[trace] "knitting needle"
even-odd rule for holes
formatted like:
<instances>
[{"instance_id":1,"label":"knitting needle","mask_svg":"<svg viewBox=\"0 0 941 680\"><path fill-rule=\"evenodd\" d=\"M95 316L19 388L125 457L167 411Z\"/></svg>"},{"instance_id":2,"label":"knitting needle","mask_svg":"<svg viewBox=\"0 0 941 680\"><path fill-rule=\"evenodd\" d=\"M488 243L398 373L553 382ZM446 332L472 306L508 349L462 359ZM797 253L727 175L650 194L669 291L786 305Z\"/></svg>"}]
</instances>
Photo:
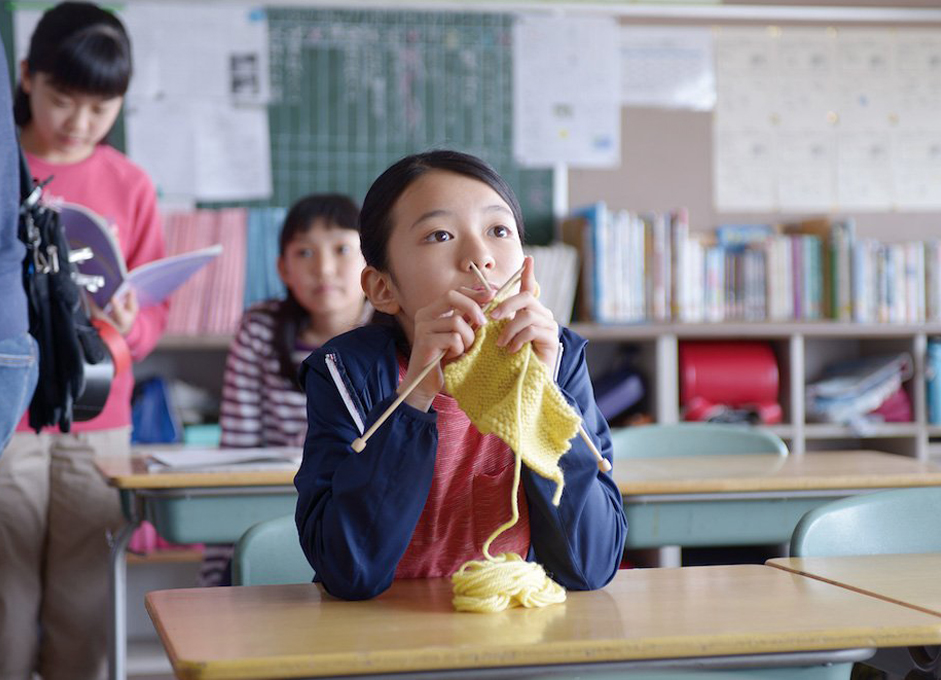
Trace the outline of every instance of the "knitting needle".
<instances>
[{"instance_id":1,"label":"knitting needle","mask_svg":"<svg viewBox=\"0 0 941 680\"><path fill-rule=\"evenodd\" d=\"M488 280L485 277L476 265L475 263L471 262L470 265L473 272L480 282L486 291L490 291L492 287Z\"/></svg>"},{"instance_id":2,"label":"knitting needle","mask_svg":"<svg viewBox=\"0 0 941 680\"><path fill-rule=\"evenodd\" d=\"M597 461L598 468L603 472L609 472L612 468L611 463L603 457L594 444L585 430L583 422L579 422L579 434L593 454Z\"/></svg>"},{"instance_id":3,"label":"knitting needle","mask_svg":"<svg viewBox=\"0 0 941 680\"><path fill-rule=\"evenodd\" d=\"M364 449L367 441L384 422L428 374L444 357L447 351L443 351L425 366L422 371L410 384L406 386L396 399L362 436L352 441L351 448L358 453ZM584 428L583 423L579 422L579 434L589 448L596 459L599 469L604 472L612 470L611 465L601 454L591 440ZM501 296L521 279L523 268L522 266L495 294L492 302L485 309L483 313L487 314ZM473 270L487 290L492 287L474 263L470 263Z\"/></svg>"},{"instance_id":4,"label":"knitting needle","mask_svg":"<svg viewBox=\"0 0 941 680\"><path fill-rule=\"evenodd\" d=\"M350 447L357 453L364 449L368 440L374 433L395 410L424 379L432 369L436 367L446 354L446 350L443 350L431 361L426 365L418 376L402 389L399 395L364 434L353 441ZM522 276L523 266L495 293L494 301L519 280Z\"/></svg>"}]
</instances>

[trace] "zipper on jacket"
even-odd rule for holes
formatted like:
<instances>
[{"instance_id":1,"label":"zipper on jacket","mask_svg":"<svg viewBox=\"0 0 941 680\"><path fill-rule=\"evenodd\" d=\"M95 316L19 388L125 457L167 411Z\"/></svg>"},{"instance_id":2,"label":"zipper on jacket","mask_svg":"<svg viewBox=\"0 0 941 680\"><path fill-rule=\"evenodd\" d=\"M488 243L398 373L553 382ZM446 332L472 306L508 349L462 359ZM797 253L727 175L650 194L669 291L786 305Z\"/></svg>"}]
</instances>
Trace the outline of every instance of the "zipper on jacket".
<instances>
[{"instance_id":1,"label":"zipper on jacket","mask_svg":"<svg viewBox=\"0 0 941 680\"><path fill-rule=\"evenodd\" d=\"M350 386L341 374L340 369L340 361L338 357L335 353L327 353L325 356L325 362L329 372L346 407L358 429L359 433L363 434L365 429L363 418L356 406L352 396L352 391Z\"/></svg>"}]
</instances>

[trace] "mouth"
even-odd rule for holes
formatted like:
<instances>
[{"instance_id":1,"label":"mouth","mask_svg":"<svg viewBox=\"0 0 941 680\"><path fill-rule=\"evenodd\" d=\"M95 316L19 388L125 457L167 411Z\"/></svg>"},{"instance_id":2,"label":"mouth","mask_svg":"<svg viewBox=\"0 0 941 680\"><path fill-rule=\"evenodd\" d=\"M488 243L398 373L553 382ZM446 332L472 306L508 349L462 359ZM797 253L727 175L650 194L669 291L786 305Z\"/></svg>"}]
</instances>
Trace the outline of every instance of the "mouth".
<instances>
[{"instance_id":1,"label":"mouth","mask_svg":"<svg viewBox=\"0 0 941 680\"><path fill-rule=\"evenodd\" d=\"M498 288L492 283L488 283L488 287L485 287L479 283L478 283L473 286L469 286L473 291L478 292L490 292Z\"/></svg>"},{"instance_id":2,"label":"mouth","mask_svg":"<svg viewBox=\"0 0 941 680\"><path fill-rule=\"evenodd\" d=\"M64 146L69 147L81 146L85 143L85 139L68 136L60 136L60 141Z\"/></svg>"}]
</instances>

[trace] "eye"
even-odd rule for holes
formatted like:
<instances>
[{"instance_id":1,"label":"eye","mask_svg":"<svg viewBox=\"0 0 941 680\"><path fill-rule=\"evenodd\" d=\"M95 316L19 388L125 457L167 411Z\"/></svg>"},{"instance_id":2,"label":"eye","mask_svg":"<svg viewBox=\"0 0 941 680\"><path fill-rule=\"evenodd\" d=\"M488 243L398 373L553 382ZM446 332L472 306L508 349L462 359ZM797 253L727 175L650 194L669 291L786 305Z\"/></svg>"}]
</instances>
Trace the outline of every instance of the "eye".
<instances>
[{"instance_id":1,"label":"eye","mask_svg":"<svg viewBox=\"0 0 941 680\"><path fill-rule=\"evenodd\" d=\"M339 255L346 255L351 254L353 250L352 246L345 244L341 244L336 247L336 253Z\"/></svg>"},{"instance_id":2,"label":"eye","mask_svg":"<svg viewBox=\"0 0 941 680\"><path fill-rule=\"evenodd\" d=\"M503 225L497 225L492 227L488 231L488 233L498 238L508 238L512 236L512 231L507 227Z\"/></svg>"},{"instance_id":3,"label":"eye","mask_svg":"<svg viewBox=\"0 0 941 680\"><path fill-rule=\"evenodd\" d=\"M424 238L425 242L443 242L451 240L453 237L449 232L442 230L436 230Z\"/></svg>"},{"instance_id":4,"label":"eye","mask_svg":"<svg viewBox=\"0 0 941 680\"><path fill-rule=\"evenodd\" d=\"M295 251L295 256L299 258L310 258L313 254L313 250L309 248L300 248Z\"/></svg>"}]
</instances>

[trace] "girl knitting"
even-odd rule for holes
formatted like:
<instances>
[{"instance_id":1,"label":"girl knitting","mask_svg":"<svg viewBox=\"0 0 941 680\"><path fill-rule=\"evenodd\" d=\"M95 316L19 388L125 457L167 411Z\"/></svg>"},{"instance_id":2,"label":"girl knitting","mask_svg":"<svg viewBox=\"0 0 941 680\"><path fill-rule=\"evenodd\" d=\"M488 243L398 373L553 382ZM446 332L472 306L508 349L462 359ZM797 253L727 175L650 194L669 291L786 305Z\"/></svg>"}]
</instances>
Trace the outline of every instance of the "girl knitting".
<instances>
[{"instance_id":1,"label":"girl knitting","mask_svg":"<svg viewBox=\"0 0 941 680\"><path fill-rule=\"evenodd\" d=\"M442 364L458 358L474 344L474 328L487 322L482 310L497 288L523 265L521 288L494 308L490 318L510 319L496 343L513 353L529 342L536 357L549 367L568 402L578 411L594 444L610 460L611 444L607 425L595 405L584 356L584 341L558 325L537 298L532 259L523 257L521 211L511 188L484 161L455 151L435 151L404 158L385 171L367 192L360 218L360 237L367 266L362 275L363 290L375 308L392 318L390 324L367 326L336 338L306 359L300 373L308 395L308 430L303 462L294 482L299 492L296 517L302 548L328 592L346 599L370 598L382 592L397 578L451 576L465 561L479 557L482 543L510 514L515 454L494 435L481 435L444 389L441 366L428 373L357 454L349 447L427 366L443 354ZM517 498L520 519L490 546L491 552L515 552L543 564L557 582L569 589L593 589L605 585L617 572L626 532L620 495L609 475L601 472L585 443L575 439L561 461L566 485L558 507L552 504L556 484L525 470ZM475 266L487 281L486 287L474 272Z\"/></svg>"},{"instance_id":2,"label":"girl knitting","mask_svg":"<svg viewBox=\"0 0 941 680\"><path fill-rule=\"evenodd\" d=\"M70 433L48 430L36 435L23 422L0 459L0 677L29 679L36 669L45 680L99 678L105 676L108 617L101 615L109 600L108 585L109 533L116 533L124 524L117 490L109 488L95 467L95 457L130 455L130 399L134 378L129 370L115 377L102 413L90 421L74 424ZM67 2L48 10L38 23L21 67L13 111L33 177L43 180L51 177L43 198L81 204L110 222L129 269L164 256L164 243L153 186L146 174L104 141L118 115L132 72L130 41L123 25L113 14L92 4ZM134 360L145 358L157 342L166 324L166 305L139 309L133 293L112 299L108 312L93 310L96 315L107 319L124 336Z\"/></svg>"}]
</instances>

